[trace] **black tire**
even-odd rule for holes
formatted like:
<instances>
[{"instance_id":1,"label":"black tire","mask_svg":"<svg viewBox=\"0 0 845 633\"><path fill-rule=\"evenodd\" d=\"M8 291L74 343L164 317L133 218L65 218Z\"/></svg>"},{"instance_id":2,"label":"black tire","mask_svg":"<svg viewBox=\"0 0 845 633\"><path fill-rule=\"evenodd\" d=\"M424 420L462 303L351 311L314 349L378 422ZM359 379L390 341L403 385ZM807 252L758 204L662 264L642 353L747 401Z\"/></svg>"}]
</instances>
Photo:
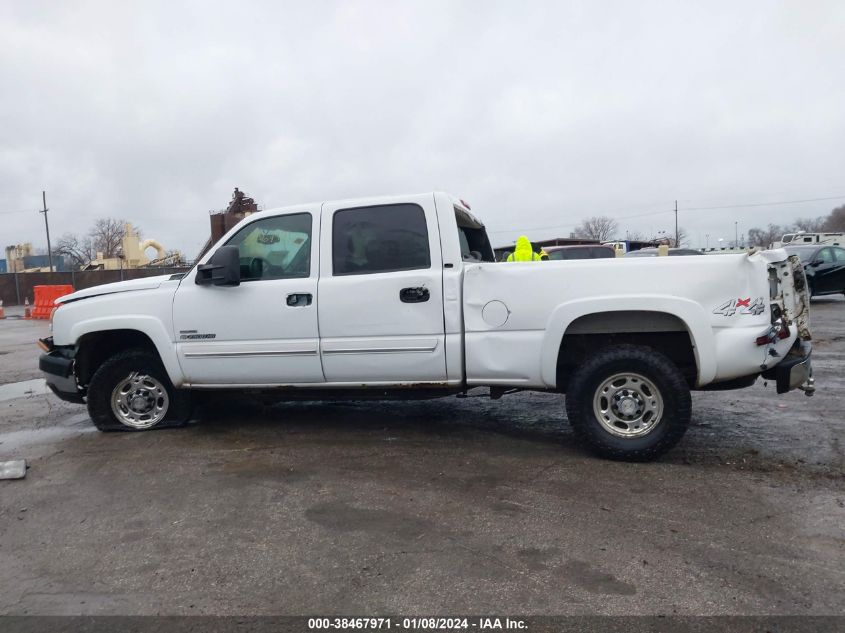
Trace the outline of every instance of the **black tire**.
<instances>
[{"instance_id":1,"label":"black tire","mask_svg":"<svg viewBox=\"0 0 845 633\"><path fill-rule=\"evenodd\" d=\"M691 398L688 384L677 366L663 354L650 347L625 344L601 349L579 367L569 381L566 396L566 410L571 425L578 439L597 455L614 460L633 461L647 461L655 459L676 445L689 427L691 412ZM662 414L651 430L642 436L622 437L612 434L600 421L594 410L594 398L602 385L612 377L626 372L637 374L650 381L658 391L663 403Z\"/></svg>"},{"instance_id":2,"label":"black tire","mask_svg":"<svg viewBox=\"0 0 845 633\"><path fill-rule=\"evenodd\" d=\"M157 355L141 349L132 349L120 352L109 358L96 370L89 383L87 394L87 407L93 423L101 431L135 431L147 429L135 428L124 423L115 415L111 405L112 394L118 384L126 380L132 372L148 375L158 381L166 390L169 403L164 418L149 429L183 426L189 421L192 411L192 401L189 393L174 388Z\"/></svg>"}]
</instances>

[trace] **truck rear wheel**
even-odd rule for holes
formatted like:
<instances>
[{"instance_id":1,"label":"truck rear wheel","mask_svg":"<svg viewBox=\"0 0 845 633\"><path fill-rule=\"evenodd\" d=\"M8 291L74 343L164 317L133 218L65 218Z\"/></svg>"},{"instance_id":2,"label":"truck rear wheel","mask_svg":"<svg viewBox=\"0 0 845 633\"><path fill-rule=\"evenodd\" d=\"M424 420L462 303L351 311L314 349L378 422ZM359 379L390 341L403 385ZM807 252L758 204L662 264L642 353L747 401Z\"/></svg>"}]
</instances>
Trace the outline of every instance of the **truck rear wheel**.
<instances>
[{"instance_id":1,"label":"truck rear wheel","mask_svg":"<svg viewBox=\"0 0 845 633\"><path fill-rule=\"evenodd\" d=\"M157 356L143 350L128 350L117 354L106 360L93 375L88 386L87 401L89 414L96 427L102 431L135 431L184 425L190 419L191 405L189 394L175 390Z\"/></svg>"},{"instance_id":2,"label":"truck rear wheel","mask_svg":"<svg viewBox=\"0 0 845 633\"><path fill-rule=\"evenodd\" d=\"M674 363L661 353L649 347L633 345L621 345L601 350L584 363L572 376L567 389L566 406L568 417L576 436L595 453L605 458L630 461L646 461L656 458L676 445L686 431L690 421L691 403L689 388L683 375Z\"/></svg>"}]
</instances>

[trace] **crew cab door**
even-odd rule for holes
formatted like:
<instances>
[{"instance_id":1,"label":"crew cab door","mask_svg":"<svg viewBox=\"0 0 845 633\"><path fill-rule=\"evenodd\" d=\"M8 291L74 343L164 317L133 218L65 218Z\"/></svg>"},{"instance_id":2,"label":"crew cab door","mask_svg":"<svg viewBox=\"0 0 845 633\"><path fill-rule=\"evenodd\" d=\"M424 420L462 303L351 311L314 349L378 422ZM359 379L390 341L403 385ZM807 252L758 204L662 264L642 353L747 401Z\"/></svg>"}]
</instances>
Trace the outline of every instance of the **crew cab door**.
<instances>
[{"instance_id":1,"label":"crew cab door","mask_svg":"<svg viewBox=\"0 0 845 633\"><path fill-rule=\"evenodd\" d=\"M441 250L433 195L411 197L401 204L367 203L325 203L322 208L319 323L323 369L327 382L352 383L407 383L444 382L446 378Z\"/></svg>"},{"instance_id":2,"label":"crew cab door","mask_svg":"<svg viewBox=\"0 0 845 633\"><path fill-rule=\"evenodd\" d=\"M174 333L178 357L187 381L190 385L266 385L320 383L324 382L318 349L317 295L318 263L319 207L315 206L287 210L282 214L260 217L242 227L224 243L239 246L242 282L237 286L196 285L196 268L183 279L175 295L173 307Z\"/></svg>"}]
</instances>

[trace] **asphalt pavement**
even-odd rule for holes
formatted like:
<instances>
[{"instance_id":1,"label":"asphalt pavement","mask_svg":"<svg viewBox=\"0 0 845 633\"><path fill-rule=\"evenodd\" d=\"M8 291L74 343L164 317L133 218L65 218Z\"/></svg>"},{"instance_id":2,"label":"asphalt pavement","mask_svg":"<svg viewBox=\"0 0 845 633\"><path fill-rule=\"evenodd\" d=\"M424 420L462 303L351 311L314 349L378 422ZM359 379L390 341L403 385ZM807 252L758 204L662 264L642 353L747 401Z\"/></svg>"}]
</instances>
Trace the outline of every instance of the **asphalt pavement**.
<instances>
[{"instance_id":1,"label":"asphalt pavement","mask_svg":"<svg viewBox=\"0 0 845 633\"><path fill-rule=\"evenodd\" d=\"M773 384L738 391L694 393L693 425L681 445L655 464L614 463L594 458L577 446L566 422L563 396L523 393L492 401L479 389L470 398L423 401L264 404L232 395L204 404L199 421L188 428L141 433L98 433L81 406L64 403L45 391L39 377L34 339L47 333L47 323L10 318L0 322L0 461L26 458L30 467L24 480L0 481L0 614L396 614L501 613L526 614L842 614L845 610L845 375L845 301L840 297L813 301L814 363L818 392L811 399L798 392L776 397Z\"/></svg>"}]
</instances>

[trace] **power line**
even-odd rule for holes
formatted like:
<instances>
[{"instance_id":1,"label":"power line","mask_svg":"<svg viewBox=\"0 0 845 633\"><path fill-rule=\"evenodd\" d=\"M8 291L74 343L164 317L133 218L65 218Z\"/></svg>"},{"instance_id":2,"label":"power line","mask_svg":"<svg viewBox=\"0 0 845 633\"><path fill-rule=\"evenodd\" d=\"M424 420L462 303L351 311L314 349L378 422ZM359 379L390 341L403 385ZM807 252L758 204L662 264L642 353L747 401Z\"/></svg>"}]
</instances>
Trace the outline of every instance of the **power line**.
<instances>
[{"instance_id":1,"label":"power line","mask_svg":"<svg viewBox=\"0 0 845 633\"><path fill-rule=\"evenodd\" d=\"M702 207L684 207L670 208L616 217L617 220L624 220L663 214L684 211L724 210L729 209L762 207L779 206L785 205L834 200L845 199L845 195L834 196L783 201L750 203L718 206ZM537 227L526 227L515 229L506 229L489 232L495 234L509 232L531 231L546 230L556 228L567 228L574 227L577 225L570 223Z\"/></svg>"},{"instance_id":2,"label":"power line","mask_svg":"<svg viewBox=\"0 0 845 633\"><path fill-rule=\"evenodd\" d=\"M30 209L22 209L24 210L10 211L0 211L0 215L5 215L23 213L29 213L33 211Z\"/></svg>"},{"instance_id":3,"label":"power line","mask_svg":"<svg viewBox=\"0 0 845 633\"><path fill-rule=\"evenodd\" d=\"M698 207L676 207L678 211L728 210L729 209L779 206L811 202L826 201L845 199L845 195L795 200L770 202L748 203L718 206ZM620 216L618 219L629 219L674 212L676 209L668 209L624 216Z\"/></svg>"},{"instance_id":4,"label":"power line","mask_svg":"<svg viewBox=\"0 0 845 633\"><path fill-rule=\"evenodd\" d=\"M836 196L796 200L773 202L752 203L709 207L695 207L683 208L680 210L688 211L711 210L725 209L744 208L768 206L776 206L812 202L845 199L845 194Z\"/></svg>"}]
</instances>

